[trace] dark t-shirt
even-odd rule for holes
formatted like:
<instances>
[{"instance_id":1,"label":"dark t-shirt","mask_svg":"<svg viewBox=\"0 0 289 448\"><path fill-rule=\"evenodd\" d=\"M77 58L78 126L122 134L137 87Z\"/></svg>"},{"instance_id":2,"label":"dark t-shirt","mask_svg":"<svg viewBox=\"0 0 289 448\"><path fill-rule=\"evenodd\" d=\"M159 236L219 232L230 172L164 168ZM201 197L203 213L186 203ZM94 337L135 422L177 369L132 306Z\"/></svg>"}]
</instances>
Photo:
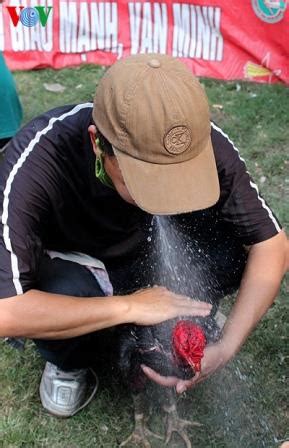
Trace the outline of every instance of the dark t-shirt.
<instances>
[{"instance_id":1,"label":"dark t-shirt","mask_svg":"<svg viewBox=\"0 0 289 448\"><path fill-rule=\"evenodd\" d=\"M100 259L109 267L129 263L142 253L143 247L147 244L148 232L152 219L151 215L124 201L116 191L102 184L95 176L95 159L87 129L92 122L92 103L60 107L36 118L23 128L9 144L0 172L0 211L1 215L0 238L0 297L4 298L20 294L35 287L40 260L46 250L69 251L81 252ZM222 243L231 241L232 245L239 250L244 245L249 245L263 241L277 234L282 228L249 176L244 162L226 134L212 122L212 139L220 182L221 194L218 203L209 209L176 216L175 220L180 222L187 231L191 239L200 243L205 251L212 248L217 260L214 265L222 264Z\"/></svg>"}]
</instances>

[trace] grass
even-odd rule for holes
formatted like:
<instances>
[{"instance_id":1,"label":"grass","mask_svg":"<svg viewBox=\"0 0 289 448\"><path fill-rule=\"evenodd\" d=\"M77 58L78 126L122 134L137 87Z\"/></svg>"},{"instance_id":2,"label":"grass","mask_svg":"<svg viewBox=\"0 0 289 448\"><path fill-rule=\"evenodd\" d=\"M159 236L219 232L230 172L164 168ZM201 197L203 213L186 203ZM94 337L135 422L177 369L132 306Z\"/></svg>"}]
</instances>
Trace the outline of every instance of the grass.
<instances>
[{"instance_id":1,"label":"grass","mask_svg":"<svg viewBox=\"0 0 289 448\"><path fill-rule=\"evenodd\" d=\"M289 286L287 278L283 283L279 297L234 361L192 393L179 399L179 409L184 416L201 421L205 426L190 431L190 435L194 448L273 448L289 437L288 386L288 336L289 332L288 315L289 310L288 301ZM57 419L47 415L40 405L38 394L38 386L44 363L35 351L32 343L28 343L25 353L18 352L0 341L0 448L90 448L98 447L113 448L128 435L132 427L132 409L129 394L122 388L115 372L108 366L102 367L99 393L90 406L72 419ZM279 85L272 86L230 82L226 83L212 80L202 80L208 94L214 119L234 141L247 161L249 169L264 195L285 227L289 228L288 199L289 195L288 154L289 129L288 124L289 90ZM103 68L94 66L83 67L58 71L49 70L15 73L24 110L24 122L46 110L59 105L90 101ZM67 87L62 94L48 92L43 88L43 83L59 83ZM159 413L156 409L152 417L152 426L160 431L161 421ZM230 299L225 299L223 306L224 311L230 307ZM182 447L175 439L174 447ZM162 447L159 441L155 446Z\"/></svg>"}]
</instances>

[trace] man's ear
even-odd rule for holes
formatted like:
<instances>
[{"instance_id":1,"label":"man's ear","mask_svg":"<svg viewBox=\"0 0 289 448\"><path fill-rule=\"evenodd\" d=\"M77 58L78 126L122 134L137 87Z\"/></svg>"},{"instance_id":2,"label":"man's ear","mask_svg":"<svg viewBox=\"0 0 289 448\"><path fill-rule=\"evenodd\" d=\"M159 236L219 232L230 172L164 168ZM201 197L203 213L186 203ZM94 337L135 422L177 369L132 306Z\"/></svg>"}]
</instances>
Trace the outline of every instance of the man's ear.
<instances>
[{"instance_id":1,"label":"man's ear","mask_svg":"<svg viewBox=\"0 0 289 448\"><path fill-rule=\"evenodd\" d=\"M97 136L97 130L95 125L91 125L88 127L88 131L90 135L91 145L92 143L93 152L98 156L100 153L100 149L96 142Z\"/></svg>"}]
</instances>

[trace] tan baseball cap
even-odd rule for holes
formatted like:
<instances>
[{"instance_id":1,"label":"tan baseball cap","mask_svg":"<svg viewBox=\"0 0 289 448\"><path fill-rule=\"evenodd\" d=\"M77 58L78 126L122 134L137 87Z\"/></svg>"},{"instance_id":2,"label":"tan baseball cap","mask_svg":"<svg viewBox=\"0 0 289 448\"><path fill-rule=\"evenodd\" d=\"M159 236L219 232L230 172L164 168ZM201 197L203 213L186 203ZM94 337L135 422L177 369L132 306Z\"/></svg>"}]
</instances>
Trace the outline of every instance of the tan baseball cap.
<instances>
[{"instance_id":1,"label":"tan baseball cap","mask_svg":"<svg viewBox=\"0 0 289 448\"><path fill-rule=\"evenodd\" d=\"M216 203L220 195L218 176L210 135L210 125L208 101L201 85L184 64L178 60L167 55L147 54L128 57L115 63L106 73L97 87L94 103L93 116L96 126L112 145L129 192L139 207L152 214L176 214L204 209Z\"/></svg>"}]
</instances>

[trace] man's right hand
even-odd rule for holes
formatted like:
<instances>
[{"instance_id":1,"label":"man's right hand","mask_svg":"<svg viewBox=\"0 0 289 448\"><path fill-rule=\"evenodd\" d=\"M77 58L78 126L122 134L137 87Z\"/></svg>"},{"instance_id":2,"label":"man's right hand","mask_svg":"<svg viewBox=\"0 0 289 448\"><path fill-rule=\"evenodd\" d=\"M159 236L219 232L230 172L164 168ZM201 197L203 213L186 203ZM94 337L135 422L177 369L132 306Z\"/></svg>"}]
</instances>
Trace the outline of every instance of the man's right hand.
<instances>
[{"instance_id":1,"label":"man's right hand","mask_svg":"<svg viewBox=\"0 0 289 448\"><path fill-rule=\"evenodd\" d=\"M209 315L212 307L210 304L192 299L188 297L174 293L163 287L155 287L151 288L143 289L124 297L129 306L128 315L129 322L141 325L153 325L180 316L201 316L203 317Z\"/></svg>"}]
</instances>

